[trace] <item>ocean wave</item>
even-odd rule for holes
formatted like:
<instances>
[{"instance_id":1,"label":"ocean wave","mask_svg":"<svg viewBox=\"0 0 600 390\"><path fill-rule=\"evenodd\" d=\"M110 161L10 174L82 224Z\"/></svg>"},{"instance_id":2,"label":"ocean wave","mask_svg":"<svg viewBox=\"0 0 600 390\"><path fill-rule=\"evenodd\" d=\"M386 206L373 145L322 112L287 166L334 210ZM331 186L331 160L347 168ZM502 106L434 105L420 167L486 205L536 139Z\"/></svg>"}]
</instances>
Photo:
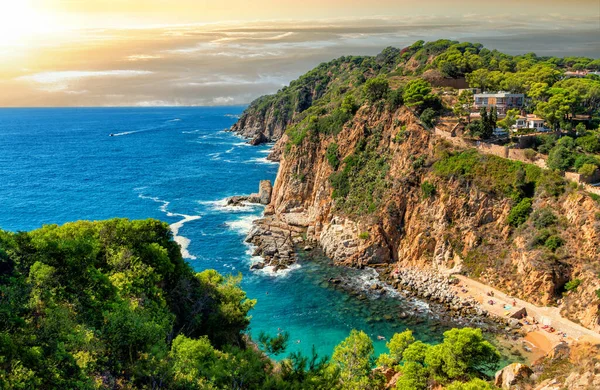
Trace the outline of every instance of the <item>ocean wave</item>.
<instances>
[{"instance_id":1,"label":"ocean wave","mask_svg":"<svg viewBox=\"0 0 600 390\"><path fill-rule=\"evenodd\" d=\"M212 161L217 161L221 159L220 157L221 153L210 153L212 154L208 154L208 155Z\"/></svg>"},{"instance_id":2,"label":"ocean wave","mask_svg":"<svg viewBox=\"0 0 600 390\"><path fill-rule=\"evenodd\" d=\"M254 273L262 276L266 276L274 278L284 278L290 275L290 273L301 268L301 264L296 263L289 265L287 269L282 269L275 271L275 266L266 266L263 268L258 270L254 270Z\"/></svg>"},{"instance_id":3,"label":"ocean wave","mask_svg":"<svg viewBox=\"0 0 600 390\"><path fill-rule=\"evenodd\" d=\"M143 199L151 200L162 205L158 209L169 217L182 217L180 221L170 224L169 226L172 233L174 241L180 246L182 257L187 259L194 260L198 258L191 254L188 249L191 242L191 240L186 237L179 235L180 229L187 223L202 218L198 215L189 215L171 212L167 209L171 202L155 197L147 196L139 192L138 197Z\"/></svg>"},{"instance_id":4,"label":"ocean wave","mask_svg":"<svg viewBox=\"0 0 600 390\"><path fill-rule=\"evenodd\" d=\"M205 130L199 129L195 129L197 130L193 130L183 131L180 133L184 134L197 134L202 132Z\"/></svg>"},{"instance_id":5,"label":"ocean wave","mask_svg":"<svg viewBox=\"0 0 600 390\"><path fill-rule=\"evenodd\" d=\"M248 215L240 218L236 220L232 221L224 222L230 229L235 231L241 235L247 235L252 228L254 221L261 217L257 215Z\"/></svg>"},{"instance_id":6,"label":"ocean wave","mask_svg":"<svg viewBox=\"0 0 600 390\"><path fill-rule=\"evenodd\" d=\"M284 278L290 275L290 273L296 270L301 268L301 265L297 263L294 263L287 268L276 271L274 266L265 266L264 268L252 270L253 273L264 277L279 278ZM249 266L258 263L265 261L261 256L254 256L252 255L256 247L252 244L246 243L247 248L245 252L248 256L249 260Z\"/></svg>"},{"instance_id":7,"label":"ocean wave","mask_svg":"<svg viewBox=\"0 0 600 390\"><path fill-rule=\"evenodd\" d=\"M226 114L223 116L230 118L238 119L242 116L238 114Z\"/></svg>"},{"instance_id":8,"label":"ocean wave","mask_svg":"<svg viewBox=\"0 0 600 390\"><path fill-rule=\"evenodd\" d=\"M209 201L197 201L197 203L206 206L210 207L212 211L232 213L245 213L254 211L265 206L260 204L253 203L247 202L242 202L242 206L235 206L227 204L229 197L227 197L222 199Z\"/></svg>"},{"instance_id":9,"label":"ocean wave","mask_svg":"<svg viewBox=\"0 0 600 390\"><path fill-rule=\"evenodd\" d=\"M258 158L253 158L245 162L248 163L255 163L271 165L277 165L280 163L278 162L272 161L267 159L267 157L262 157Z\"/></svg>"},{"instance_id":10,"label":"ocean wave","mask_svg":"<svg viewBox=\"0 0 600 390\"><path fill-rule=\"evenodd\" d=\"M179 118L174 118L176 119L168 120L167 119L166 123L178 122L182 120Z\"/></svg>"}]
</instances>

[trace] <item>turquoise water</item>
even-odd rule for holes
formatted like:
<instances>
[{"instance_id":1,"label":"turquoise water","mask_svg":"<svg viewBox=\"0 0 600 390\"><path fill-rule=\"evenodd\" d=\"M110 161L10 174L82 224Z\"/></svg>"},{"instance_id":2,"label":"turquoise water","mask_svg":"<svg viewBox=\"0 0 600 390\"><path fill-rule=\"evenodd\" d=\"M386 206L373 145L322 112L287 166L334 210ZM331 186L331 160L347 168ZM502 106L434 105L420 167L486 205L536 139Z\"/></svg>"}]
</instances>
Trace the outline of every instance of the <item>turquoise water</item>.
<instances>
[{"instance_id":1,"label":"turquoise water","mask_svg":"<svg viewBox=\"0 0 600 390\"><path fill-rule=\"evenodd\" d=\"M374 281L374 272L332 267L323 256L302 254L299 266L282 275L249 271L251 249L242 242L253 221L262 213L262 207L250 206L240 209L221 207L227 196L256 192L260 179L274 180L279 165L265 160L269 146L252 147L236 136L224 131L235 122L244 107L223 107L219 108L99 108L57 109L0 109L0 228L13 231L34 229L49 223L63 223L79 219L98 220L116 217L161 219L171 224L177 240L182 244L187 259L196 270L213 268L223 273L243 273L243 287L258 303L252 312L251 335L263 331L275 334L279 329L289 331L291 341L287 352L298 351L309 353L314 344L320 355L331 355L333 348L354 328L363 330L373 337L377 352L385 351L385 342L376 340L378 335L386 337L410 327L421 340L438 341L444 328L424 303L404 299L391 291L371 293L369 287ZM337 288L327 281L332 277L351 282L356 293Z\"/></svg>"}]
</instances>

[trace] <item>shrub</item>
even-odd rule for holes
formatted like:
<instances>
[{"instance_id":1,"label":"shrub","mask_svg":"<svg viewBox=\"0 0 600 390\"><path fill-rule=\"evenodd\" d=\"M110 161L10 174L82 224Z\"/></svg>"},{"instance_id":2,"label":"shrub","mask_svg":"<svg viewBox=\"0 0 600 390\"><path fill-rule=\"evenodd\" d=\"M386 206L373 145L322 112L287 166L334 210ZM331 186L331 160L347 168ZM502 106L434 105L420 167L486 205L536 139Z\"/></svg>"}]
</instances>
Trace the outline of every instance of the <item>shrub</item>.
<instances>
[{"instance_id":1,"label":"shrub","mask_svg":"<svg viewBox=\"0 0 600 390\"><path fill-rule=\"evenodd\" d=\"M564 244L564 240L559 236L555 235L551 236L545 241L544 246L554 252Z\"/></svg>"},{"instance_id":2,"label":"shrub","mask_svg":"<svg viewBox=\"0 0 600 390\"><path fill-rule=\"evenodd\" d=\"M526 222L532 210L532 202L530 198L524 198L516 205L512 208L508 216L508 224L514 227L517 227Z\"/></svg>"},{"instance_id":3,"label":"shrub","mask_svg":"<svg viewBox=\"0 0 600 390\"><path fill-rule=\"evenodd\" d=\"M359 238L363 240L367 240L370 236L368 231L364 231L366 232L361 232L358 236Z\"/></svg>"},{"instance_id":4,"label":"shrub","mask_svg":"<svg viewBox=\"0 0 600 390\"><path fill-rule=\"evenodd\" d=\"M549 168L558 170L565 171L571 167L575 161L574 157L573 152L566 147L561 145L556 145L550 152L548 157L547 164Z\"/></svg>"},{"instance_id":5,"label":"shrub","mask_svg":"<svg viewBox=\"0 0 600 390\"><path fill-rule=\"evenodd\" d=\"M548 227L555 224L558 220L552 211L548 208L544 208L537 210L533 213L532 218L533 223L536 228L540 229Z\"/></svg>"},{"instance_id":6,"label":"shrub","mask_svg":"<svg viewBox=\"0 0 600 390\"><path fill-rule=\"evenodd\" d=\"M406 125L403 125L402 127L395 136L393 140L394 143L403 143L406 138L407 131L406 129Z\"/></svg>"},{"instance_id":7,"label":"shrub","mask_svg":"<svg viewBox=\"0 0 600 390\"><path fill-rule=\"evenodd\" d=\"M389 89L389 83L385 78L381 77L378 77L367 80L363 88L366 99L373 103L384 98L387 94Z\"/></svg>"},{"instance_id":8,"label":"shrub","mask_svg":"<svg viewBox=\"0 0 600 390\"><path fill-rule=\"evenodd\" d=\"M598 168L598 166L588 163L584 163L580 169L579 167L578 173L583 176L588 177L589 177L593 176Z\"/></svg>"},{"instance_id":9,"label":"shrub","mask_svg":"<svg viewBox=\"0 0 600 390\"><path fill-rule=\"evenodd\" d=\"M424 199L429 198L434 196L436 191L435 186L431 183L428 181L424 181L421 185L422 195Z\"/></svg>"},{"instance_id":10,"label":"shrub","mask_svg":"<svg viewBox=\"0 0 600 390\"><path fill-rule=\"evenodd\" d=\"M343 168L330 176L330 183L334 190L332 196L336 202L337 208L353 215L373 214L378 209L388 185L386 179L389 168L388 156L380 153L377 149L381 137L381 133L375 133L368 142L364 139L359 141L353 153L344 159L342 164Z\"/></svg>"},{"instance_id":11,"label":"shrub","mask_svg":"<svg viewBox=\"0 0 600 390\"><path fill-rule=\"evenodd\" d=\"M387 103L390 110L394 110L399 107L402 106L403 102L402 93L403 95L403 90L401 89L395 89L397 90L393 90L389 91L387 99Z\"/></svg>"},{"instance_id":12,"label":"shrub","mask_svg":"<svg viewBox=\"0 0 600 390\"><path fill-rule=\"evenodd\" d=\"M558 197L564 192L566 183L563 177L561 177L558 173L550 171L544 171L540 177L538 181L538 186L544 196L551 196Z\"/></svg>"},{"instance_id":13,"label":"shrub","mask_svg":"<svg viewBox=\"0 0 600 390\"><path fill-rule=\"evenodd\" d=\"M572 291L577 289L578 287L582 282L580 279L573 279L565 284L565 290L568 291Z\"/></svg>"},{"instance_id":14,"label":"shrub","mask_svg":"<svg viewBox=\"0 0 600 390\"><path fill-rule=\"evenodd\" d=\"M434 127L436 119L438 115L434 109L430 108L426 108L423 112L420 117L421 122L426 128L430 129Z\"/></svg>"},{"instance_id":15,"label":"shrub","mask_svg":"<svg viewBox=\"0 0 600 390\"><path fill-rule=\"evenodd\" d=\"M413 161L412 165L413 169L418 169L424 166L425 162L425 157L423 156L419 156L418 158Z\"/></svg>"},{"instance_id":16,"label":"shrub","mask_svg":"<svg viewBox=\"0 0 600 390\"><path fill-rule=\"evenodd\" d=\"M327 148L326 153L326 157L331 167L335 170L337 170L339 166L340 162L338 152L339 147L338 147L337 143L331 143Z\"/></svg>"},{"instance_id":17,"label":"shrub","mask_svg":"<svg viewBox=\"0 0 600 390\"><path fill-rule=\"evenodd\" d=\"M525 149L524 152L525 158L531 161L534 161L537 155L537 153L532 149Z\"/></svg>"},{"instance_id":18,"label":"shrub","mask_svg":"<svg viewBox=\"0 0 600 390\"><path fill-rule=\"evenodd\" d=\"M533 239L530 246L534 247L534 248L545 244L548 239L551 235L550 231L546 229L542 229Z\"/></svg>"}]
</instances>

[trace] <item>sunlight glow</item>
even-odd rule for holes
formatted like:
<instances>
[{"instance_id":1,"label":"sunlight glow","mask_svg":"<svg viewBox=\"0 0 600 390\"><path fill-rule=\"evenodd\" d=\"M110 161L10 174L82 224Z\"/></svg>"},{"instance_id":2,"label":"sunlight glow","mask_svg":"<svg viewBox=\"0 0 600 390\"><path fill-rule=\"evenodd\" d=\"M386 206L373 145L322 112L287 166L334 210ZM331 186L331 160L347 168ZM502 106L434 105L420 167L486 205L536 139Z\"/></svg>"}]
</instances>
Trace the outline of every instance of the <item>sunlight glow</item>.
<instances>
[{"instance_id":1,"label":"sunlight glow","mask_svg":"<svg viewBox=\"0 0 600 390\"><path fill-rule=\"evenodd\" d=\"M36 35L52 31L53 27L51 15L47 13L43 13L37 10L32 4L31 0L0 0L0 47L15 46L25 46L28 42L28 40Z\"/></svg>"}]
</instances>

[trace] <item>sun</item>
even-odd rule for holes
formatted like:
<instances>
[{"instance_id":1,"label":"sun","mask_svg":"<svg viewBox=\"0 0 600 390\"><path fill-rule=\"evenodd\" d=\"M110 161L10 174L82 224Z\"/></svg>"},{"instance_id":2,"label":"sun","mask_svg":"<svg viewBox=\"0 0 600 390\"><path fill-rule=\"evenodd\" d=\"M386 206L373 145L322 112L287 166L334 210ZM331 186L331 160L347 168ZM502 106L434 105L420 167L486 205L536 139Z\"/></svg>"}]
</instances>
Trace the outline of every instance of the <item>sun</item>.
<instances>
[{"instance_id":1,"label":"sun","mask_svg":"<svg viewBox=\"0 0 600 390\"><path fill-rule=\"evenodd\" d=\"M0 0L0 46L25 46L32 37L51 30L51 24L50 15L37 10L32 4L31 0Z\"/></svg>"}]
</instances>

